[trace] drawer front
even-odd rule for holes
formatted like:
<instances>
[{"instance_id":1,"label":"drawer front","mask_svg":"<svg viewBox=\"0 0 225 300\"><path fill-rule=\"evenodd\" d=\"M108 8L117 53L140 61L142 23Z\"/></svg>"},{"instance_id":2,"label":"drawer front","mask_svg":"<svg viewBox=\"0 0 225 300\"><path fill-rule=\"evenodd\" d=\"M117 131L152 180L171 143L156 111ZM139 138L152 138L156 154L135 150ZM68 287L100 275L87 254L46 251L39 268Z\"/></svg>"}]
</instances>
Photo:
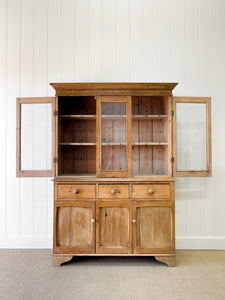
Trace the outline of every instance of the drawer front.
<instances>
[{"instance_id":1,"label":"drawer front","mask_svg":"<svg viewBox=\"0 0 225 300\"><path fill-rule=\"evenodd\" d=\"M99 185L99 198L106 198L104 199L111 198L111 199L118 198L129 198L129 185L116 185L112 184L114 185Z\"/></svg>"},{"instance_id":2,"label":"drawer front","mask_svg":"<svg viewBox=\"0 0 225 300\"><path fill-rule=\"evenodd\" d=\"M91 198L89 199L95 198L96 194L96 187L93 183L93 185L79 185L73 184L75 185L58 185L58 199L70 199L68 200Z\"/></svg>"},{"instance_id":3,"label":"drawer front","mask_svg":"<svg viewBox=\"0 0 225 300\"><path fill-rule=\"evenodd\" d=\"M153 184L148 184L144 185L140 184L134 184L133 187L133 198L150 199L158 199L169 200L170 198L170 185L168 184L163 184L159 185Z\"/></svg>"}]
</instances>

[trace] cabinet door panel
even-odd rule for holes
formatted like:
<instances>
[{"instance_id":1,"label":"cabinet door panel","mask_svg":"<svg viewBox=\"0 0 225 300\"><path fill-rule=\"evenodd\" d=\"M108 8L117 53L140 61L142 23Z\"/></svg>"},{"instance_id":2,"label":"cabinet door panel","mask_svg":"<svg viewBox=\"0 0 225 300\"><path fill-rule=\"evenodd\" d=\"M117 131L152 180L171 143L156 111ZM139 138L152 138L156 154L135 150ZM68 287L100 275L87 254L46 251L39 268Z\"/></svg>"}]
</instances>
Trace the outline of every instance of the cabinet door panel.
<instances>
[{"instance_id":1,"label":"cabinet door panel","mask_svg":"<svg viewBox=\"0 0 225 300\"><path fill-rule=\"evenodd\" d=\"M39 98L17 98L17 160L16 173L17 177L54 177L55 175L56 164L55 155L55 137L56 115L55 113L56 97L41 97Z\"/></svg>"},{"instance_id":2,"label":"cabinet door panel","mask_svg":"<svg viewBox=\"0 0 225 300\"><path fill-rule=\"evenodd\" d=\"M116 202L118 203L108 201L103 203L103 201L96 204L96 215L97 213L96 222L96 252L99 253L131 253L132 250L131 247L132 232L131 219L132 209L131 202Z\"/></svg>"},{"instance_id":3,"label":"cabinet door panel","mask_svg":"<svg viewBox=\"0 0 225 300\"><path fill-rule=\"evenodd\" d=\"M174 249L174 207L171 202L165 202L163 203L143 201L138 202L134 202L133 209L133 249L134 253L163 253L163 251L168 251Z\"/></svg>"},{"instance_id":4,"label":"cabinet door panel","mask_svg":"<svg viewBox=\"0 0 225 300\"><path fill-rule=\"evenodd\" d=\"M75 202L71 204L59 203L56 209L56 216L55 245L55 253L95 253L95 203L90 201L85 202Z\"/></svg>"},{"instance_id":5,"label":"cabinet door panel","mask_svg":"<svg viewBox=\"0 0 225 300\"><path fill-rule=\"evenodd\" d=\"M204 177L212 175L212 165L211 136L211 99L202 97L173 97L173 108L174 112L173 125L173 150L174 154L173 175L177 177Z\"/></svg>"}]
</instances>

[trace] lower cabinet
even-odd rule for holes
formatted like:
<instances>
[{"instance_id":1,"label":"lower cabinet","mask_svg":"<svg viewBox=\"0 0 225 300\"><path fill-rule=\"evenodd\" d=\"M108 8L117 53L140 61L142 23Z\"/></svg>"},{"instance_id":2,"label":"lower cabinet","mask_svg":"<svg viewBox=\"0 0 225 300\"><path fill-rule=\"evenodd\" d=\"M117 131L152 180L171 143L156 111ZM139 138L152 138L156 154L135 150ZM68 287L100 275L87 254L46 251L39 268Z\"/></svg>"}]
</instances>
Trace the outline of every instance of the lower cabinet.
<instances>
[{"instance_id":1,"label":"lower cabinet","mask_svg":"<svg viewBox=\"0 0 225 300\"><path fill-rule=\"evenodd\" d=\"M119 201L78 201L70 203L66 202L59 202L55 209L55 235L54 252L60 254L60 253L97 254L136 254L173 253L174 249L174 206L172 201Z\"/></svg>"}]
</instances>

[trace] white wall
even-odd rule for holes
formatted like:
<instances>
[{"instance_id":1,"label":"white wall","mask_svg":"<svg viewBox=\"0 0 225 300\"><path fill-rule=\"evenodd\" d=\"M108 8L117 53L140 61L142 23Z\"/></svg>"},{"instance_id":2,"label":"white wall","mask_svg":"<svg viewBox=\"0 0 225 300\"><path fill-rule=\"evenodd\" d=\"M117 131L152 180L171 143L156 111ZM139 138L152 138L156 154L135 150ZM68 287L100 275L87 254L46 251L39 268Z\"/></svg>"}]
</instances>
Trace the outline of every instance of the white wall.
<instances>
[{"instance_id":1,"label":"white wall","mask_svg":"<svg viewBox=\"0 0 225 300\"><path fill-rule=\"evenodd\" d=\"M48 85L49 82L124 81L157 81L180 82L173 95L188 96L212 96L213 148L213 178L178 179L176 190L176 232L177 248L188 248L225 249L225 140L224 136L225 120L225 0L0 0L0 247L29 247L46 248L52 246L53 185L50 178L16 178L16 97L37 96L53 96L55 91Z\"/></svg>"}]
</instances>

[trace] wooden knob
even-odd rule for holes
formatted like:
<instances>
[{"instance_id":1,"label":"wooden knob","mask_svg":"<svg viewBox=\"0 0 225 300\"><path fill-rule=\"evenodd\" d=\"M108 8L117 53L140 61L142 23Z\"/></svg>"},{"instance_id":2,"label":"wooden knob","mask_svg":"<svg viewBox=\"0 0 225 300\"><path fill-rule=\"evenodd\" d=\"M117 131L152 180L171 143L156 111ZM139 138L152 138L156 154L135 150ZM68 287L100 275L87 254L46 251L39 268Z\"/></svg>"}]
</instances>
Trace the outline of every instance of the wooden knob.
<instances>
[{"instance_id":1,"label":"wooden knob","mask_svg":"<svg viewBox=\"0 0 225 300\"><path fill-rule=\"evenodd\" d=\"M111 192L112 195L114 195L118 192L117 191L116 189L112 189Z\"/></svg>"},{"instance_id":2,"label":"wooden knob","mask_svg":"<svg viewBox=\"0 0 225 300\"><path fill-rule=\"evenodd\" d=\"M154 194L154 190L153 189L149 189L148 192L150 194Z\"/></svg>"},{"instance_id":3,"label":"wooden knob","mask_svg":"<svg viewBox=\"0 0 225 300\"><path fill-rule=\"evenodd\" d=\"M93 219L92 217L91 222L94 223L95 221L94 217Z\"/></svg>"},{"instance_id":4,"label":"wooden knob","mask_svg":"<svg viewBox=\"0 0 225 300\"><path fill-rule=\"evenodd\" d=\"M79 193L79 189L74 189L74 194L78 194Z\"/></svg>"},{"instance_id":5,"label":"wooden knob","mask_svg":"<svg viewBox=\"0 0 225 300\"><path fill-rule=\"evenodd\" d=\"M136 223L136 219L133 219L132 222L135 223Z\"/></svg>"}]
</instances>

